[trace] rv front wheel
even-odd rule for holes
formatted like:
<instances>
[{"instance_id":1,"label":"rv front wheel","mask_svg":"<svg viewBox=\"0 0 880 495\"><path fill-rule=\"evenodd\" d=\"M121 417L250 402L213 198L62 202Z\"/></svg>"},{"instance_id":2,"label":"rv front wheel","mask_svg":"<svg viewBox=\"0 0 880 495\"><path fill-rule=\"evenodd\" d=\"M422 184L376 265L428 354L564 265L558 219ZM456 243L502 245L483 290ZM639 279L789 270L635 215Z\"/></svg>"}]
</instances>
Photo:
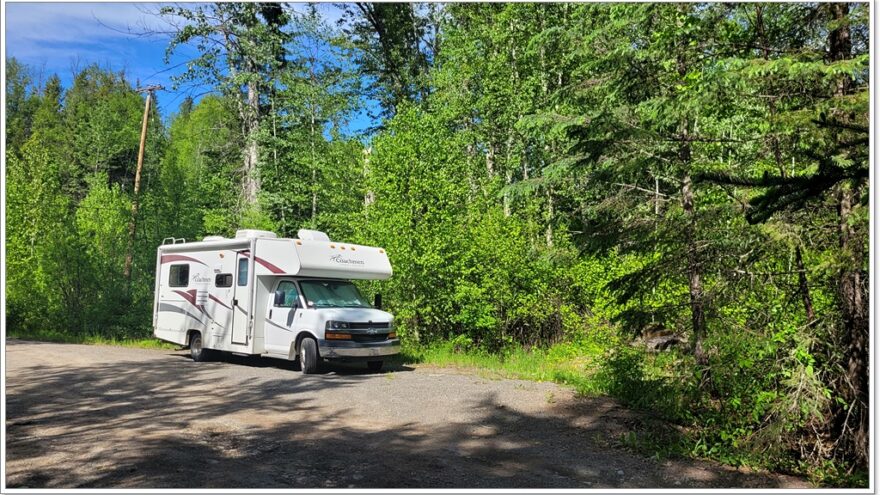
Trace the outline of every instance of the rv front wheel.
<instances>
[{"instance_id":1,"label":"rv front wheel","mask_svg":"<svg viewBox=\"0 0 880 495\"><path fill-rule=\"evenodd\" d=\"M313 374L317 372L318 368L318 361L317 346L315 340L311 338L304 338L300 345L300 363L301 371L305 374Z\"/></svg>"},{"instance_id":2,"label":"rv front wheel","mask_svg":"<svg viewBox=\"0 0 880 495\"><path fill-rule=\"evenodd\" d=\"M192 359L196 362L203 362L208 360L210 352L209 350L203 348L202 338L200 332L194 332L190 338L190 344L189 346Z\"/></svg>"}]
</instances>

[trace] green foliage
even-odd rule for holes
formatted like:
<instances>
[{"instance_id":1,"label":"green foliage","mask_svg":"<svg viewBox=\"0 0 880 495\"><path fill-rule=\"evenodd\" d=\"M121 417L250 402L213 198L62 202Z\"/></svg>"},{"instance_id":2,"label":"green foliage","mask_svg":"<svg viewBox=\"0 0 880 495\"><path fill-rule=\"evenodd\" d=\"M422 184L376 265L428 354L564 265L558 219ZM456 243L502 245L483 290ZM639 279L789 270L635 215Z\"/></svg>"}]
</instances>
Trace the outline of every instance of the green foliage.
<instances>
[{"instance_id":1,"label":"green foliage","mask_svg":"<svg viewBox=\"0 0 880 495\"><path fill-rule=\"evenodd\" d=\"M366 77L364 88L366 95L380 101L383 115L392 116L403 104L425 98L429 90L428 73L431 62L437 48L432 42L432 35L436 34L436 19L441 9L437 4L393 3L362 3L340 4L345 25L340 34L352 48L350 55Z\"/></svg>"},{"instance_id":2,"label":"green foliage","mask_svg":"<svg viewBox=\"0 0 880 495\"><path fill-rule=\"evenodd\" d=\"M236 98L250 85L256 87L261 94L271 86L274 73L284 64L284 45L289 37L282 29L289 20L281 5L277 3L218 3L193 6L164 5L160 10L161 15L170 17L184 20L171 39L166 51L166 62L177 48L191 44L197 48L199 56L189 61L184 72L174 77L177 85L192 81L202 81Z\"/></svg>"},{"instance_id":3,"label":"green foliage","mask_svg":"<svg viewBox=\"0 0 880 495\"><path fill-rule=\"evenodd\" d=\"M129 198L124 195L119 185L109 185L106 173L100 173L88 178L88 193L77 206L75 239L68 240L81 254L84 265L75 276L89 300L79 310L87 320L86 325L90 330L111 327L115 324L119 326L113 333L124 332L124 328L131 324L137 325L143 314L129 314L126 298L127 288L122 272L127 245L127 237L131 206ZM136 317L128 322L126 317Z\"/></svg>"},{"instance_id":4,"label":"green foliage","mask_svg":"<svg viewBox=\"0 0 880 495\"><path fill-rule=\"evenodd\" d=\"M464 335L426 345L406 347L403 358L405 362L458 367L471 369L490 378L510 378L540 381L550 381L571 386L584 395L607 393L607 382L603 381L601 370L607 355L614 346L619 344L618 339L610 329L597 329L577 340L556 344L545 349L537 348L526 350L519 346L512 345L499 352L491 352L478 346L468 337Z\"/></svg>"},{"instance_id":5,"label":"green foliage","mask_svg":"<svg viewBox=\"0 0 880 495\"><path fill-rule=\"evenodd\" d=\"M196 239L206 234L232 235L239 221L236 197L233 193L240 179L239 162L243 141L237 130L239 122L230 108L231 104L228 100L213 96L209 96L202 99L198 104L175 116L170 125L170 141L158 173L158 186L154 192L160 230L168 236Z\"/></svg>"},{"instance_id":6,"label":"green foliage","mask_svg":"<svg viewBox=\"0 0 880 495\"><path fill-rule=\"evenodd\" d=\"M289 45L290 54L278 79L279 86L270 97L271 106L277 109L269 118L261 131L260 142L267 155L261 173L263 193L260 203L275 222L279 233L291 237L301 228L331 231L338 238L359 229L366 191L361 187L368 163L362 143L342 134L342 128L359 105L357 76L343 61L347 51L342 41L335 37L312 5L304 16L298 19L296 35Z\"/></svg>"},{"instance_id":7,"label":"green foliage","mask_svg":"<svg viewBox=\"0 0 880 495\"><path fill-rule=\"evenodd\" d=\"M7 283L6 290L8 322L10 326L45 324L50 316L60 316L71 301L64 299L77 293L64 293L55 281L63 274L63 267L59 265L56 254L65 249L64 242L72 237L73 225L68 219L69 199L60 193L61 185L58 179L58 167L35 135L20 149L21 159L7 152L7 209L6 213L7 235ZM68 320L72 328L77 328L72 324L80 320L80 315L71 315L75 320ZM36 300L44 304L32 304Z\"/></svg>"},{"instance_id":8,"label":"green foliage","mask_svg":"<svg viewBox=\"0 0 880 495\"><path fill-rule=\"evenodd\" d=\"M388 124L389 132L374 140L374 157L370 164L374 180L367 185L376 198L367 211L369 233L365 241L380 244L388 249L396 276L383 288L401 326L401 334L405 340L415 343L466 333L486 349L502 349L512 344L543 345L560 340L568 332L576 334L580 325L575 301L566 293L576 255L564 238L559 238L554 250L540 249L522 219L504 214L503 207L494 201L497 185L474 175L474 160L466 155L466 140L450 132L442 119L409 107L401 110Z\"/></svg>"},{"instance_id":9,"label":"green foliage","mask_svg":"<svg viewBox=\"0 0 880 495\"><path fill-rule=\"evenodd\" d=\"M7 150L14 151L20 149L30 132L34 116L39 100L34 94L32 78L27 67L14 58L8 58L6 62L6 74L5 89L6 103L5 114L7 131L5 135Z\"/></svg>"},{"instance_id":10,"label":"green foliage","mask_svg":"<svg viewBox=\"0 0 880 495\"><path fill-rule=\"evenodd\" d=\"M44 342L52 342L74 344L117 346L150 349L173 350L179 347L153 338L137 339L123 339L109 338L103 334L79 335L72 335L65 330L50 330L42 329L31 331L22 331L18 329L6 333L8 339L30 340Z\"/></svg>"},{"instance_id":11,"label":"green foliage","mask_svg":"<svg viewBox=\"0 0 880 495\"><path fill-rule=\"evenodd\" d=\"M71 88L62 88L57 76L35 85L30 68L7 60L7 325L17 335L48 335L52 338L137 340L149 335L155 249L165 236L196 239L245 227L270 229L290 238L301 228L325 229L332 238L384 247L395 270L390 281L360 284L369 295L381 292L395 317L409 360L476 367L500 376L557 381L587 394L607 394L676 426L622 438L623 445L661 455L684 455L806 473L822 484L864 486L867 423L868 149L868 7L864 4L506 4L348 6L346 28L330 26L313 6L293 17L277 4L164 7L163 12L186 20L168 50L190 43L200 52L177 79L207 83L216 94L184 102L168 123L151 114L134 247L134 270L130 284L122 275L143 100L122 75L91 66L76 74ZM366 97L382 104L372 134L345 136L346 124L365 108ZM655 333L682 341L670 350L650 353L643 344ZM252 185L257 198L241 200Z\"/></svg>"},{"instance_id":12,"label":"green foliage","mask_svg":"<svg viewBox=\"0 0 880 495\"><path fill-rule=\"evenodd\" d=\"M9 185L8 234L9 261L17 273L6 289L14 326L33 329L48 324L55 326L61 321L75 334L100 331L107 335L124 335L147 331L149 311L142 298L131 308L129 294L152 297L151 290L135 286L131 292L122 279L121 263L125 255L133 175L144 103L121 75L90 66L75 75L72 87L64 91L57 76L48 77L43 87L33 87L29 96L35 107L31 128L26 129L26 142L13 152L17 157L6 171ZM154 112L148 130L147 160L144 166L147 178L155 167L164 142L163 130ZM141 244L135 251L136 271L153 262L144 260L144 255L152 259L153 247L147 255ZM151 268L144 282L151 284Z\"/></svg>"}]
</instances>

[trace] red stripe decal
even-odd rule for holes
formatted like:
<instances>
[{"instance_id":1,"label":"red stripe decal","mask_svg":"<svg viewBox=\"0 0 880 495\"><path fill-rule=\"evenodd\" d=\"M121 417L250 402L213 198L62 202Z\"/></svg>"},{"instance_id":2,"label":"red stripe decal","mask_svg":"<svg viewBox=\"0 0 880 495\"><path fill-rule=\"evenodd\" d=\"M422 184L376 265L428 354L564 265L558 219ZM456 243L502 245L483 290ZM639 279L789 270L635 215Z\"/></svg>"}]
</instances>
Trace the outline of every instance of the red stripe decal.
<instances>
[{"instance_id":1,"label":"red stripe decal","mask_svg":"<svg viewBox=\"0 0 880 495\"><path fill-rule=\"evenodd\" d=\"M268 269L273 273L277 274L284 273L284 270L269 262L259 257L255 257L255 261Z\"/></svg>"},{"instance_id":2,"label":"red stripe decal","mask_svg":"<svg viewBox=\"0 0 880 495\"><path fill-rule=\"evenodd\" d=\"M255 261L266 268L270 271L275 274L281 274L285 273L285 271L273 264L260 257L254 257ZM244 256L250 256L250 250L242 250L237 252Z\"/></svg>"},{"instance_id":3,"label":"red stripe decal","mask_svg":"<svg viewBox=\"0 0 880 495\"><path fill-rule=\"evenodd\" d=\"M214 295L210 294L209 293L209 297L212 301L213 300L224 307L231 310L232 308L216 297Z\"/></svg>"},{"instance_id":4,"label":"red stripe decal","mask_svg":"<svg viewBox=\"0 0 880 495\"><path fill-rule=\"evenodd\" d=\"M197 290L195 289L187 291L176 290L172 291L183 297L185 300L204 313L204 311L202 307L196 304L196 294Z\"/></svg>"},{"instance_id":5,"label":"red stripe decal","mask_svg":"<svg viewBox=\"0 0 880 495\"><path fill-rule=\"evenodd\" d=\"M204 262L194 258L182 255L172 254L168 254L166 255L162 255L160 260L160 264L177 261L191 261L207 266Z\"/></svg>"}]
</instances>

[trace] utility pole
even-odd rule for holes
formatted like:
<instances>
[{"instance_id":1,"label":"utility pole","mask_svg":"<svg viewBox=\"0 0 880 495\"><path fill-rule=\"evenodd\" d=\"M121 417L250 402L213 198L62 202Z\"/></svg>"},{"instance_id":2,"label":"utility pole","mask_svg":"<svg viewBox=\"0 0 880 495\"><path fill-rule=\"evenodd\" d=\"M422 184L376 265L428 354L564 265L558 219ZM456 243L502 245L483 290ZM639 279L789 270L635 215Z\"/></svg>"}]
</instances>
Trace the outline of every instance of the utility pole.
<instances>
[{"instance_id":1,"label":"utility pole","mask_svg":"<svg viewBox=\"0 0 880 495\"><path fill-rule=\"evenodd\" d=\"M140 93L146 92L147 94L143 119L135 177L132 203L131 216L129 224L129 232L128 247L125 260L124 271L124 277L130 283L134 240L139 202L138 195L146 141L150 107L154 91L165 89L160 85L152 85L135 90Z\"/></svg>"}]
</instances>

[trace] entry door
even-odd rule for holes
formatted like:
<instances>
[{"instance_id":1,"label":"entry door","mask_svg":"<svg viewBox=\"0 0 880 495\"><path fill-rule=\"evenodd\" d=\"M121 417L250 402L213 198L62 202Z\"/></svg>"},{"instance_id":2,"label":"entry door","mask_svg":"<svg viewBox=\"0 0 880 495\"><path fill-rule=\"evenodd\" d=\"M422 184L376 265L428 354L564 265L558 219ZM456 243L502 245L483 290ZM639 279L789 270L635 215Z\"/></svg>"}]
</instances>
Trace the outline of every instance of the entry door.
<instances>
[{"instance_id":1,"label":"entry door","mask_svg":"<svg viewBox=\"0 0 880 495\"><path fill-rule=\"evenodd\" d=\"M247 331L248 327L251 290L250 281L250 271L251 269L249 257L240 253L236 257L236 277L233 300L233 312L232 335L231 339L233 344L247 344Z\"/></svg>"},{"instance_id":2,"label":"entry door","mask_svg":"<svg viewBox=\"0 0 880 495\"><path fill-rule=\"evenodd\" d=\"M293 280L281 280L271 295L268 304L265 331L267 350L279 353L287 353L294 338L294 324L299 308L299 296L296 284ZM275 304L274 295L278 290L285 294L284 300L279 304Z\"/></svg>"}]
</instances>

